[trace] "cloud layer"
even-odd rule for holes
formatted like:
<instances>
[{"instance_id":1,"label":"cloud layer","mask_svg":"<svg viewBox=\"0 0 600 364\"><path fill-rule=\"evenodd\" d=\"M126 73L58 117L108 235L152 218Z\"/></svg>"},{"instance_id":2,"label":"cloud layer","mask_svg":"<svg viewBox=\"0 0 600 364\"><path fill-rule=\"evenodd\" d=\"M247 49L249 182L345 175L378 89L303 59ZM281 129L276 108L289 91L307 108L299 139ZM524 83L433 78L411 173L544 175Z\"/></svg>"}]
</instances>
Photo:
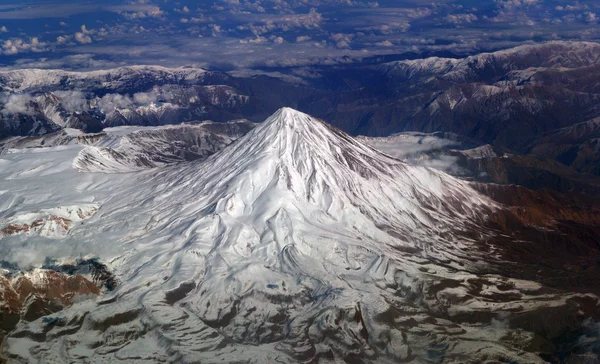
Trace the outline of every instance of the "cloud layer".
<instances>
[{"instance_id":1,"label":"cloud layer","mask_svg":"<svg viewBox=\"0 0 600 364\"><path fill-rule=\"evenodd\" d=\"M110 0L100 4L67 2L48 4L26 0L2 6L0 13L0 64L6 67L28 67L86 69L122 64L160 64L168 66L195 65L232 70L301 67L357 62L369 57L410 52L423 54L450 53L461 55L507 47L522 43L559 39L600 40L600 4L592 0L560 3L552 0L497 0L465 6L465 1L432 2L423 0L393 1L321 0L216 0L210 3L140 0L129 2ZM90 62L81 62L80 55L86 55ZM25 24L44 24L39 26Z\"/></svg>"}]
</instances>

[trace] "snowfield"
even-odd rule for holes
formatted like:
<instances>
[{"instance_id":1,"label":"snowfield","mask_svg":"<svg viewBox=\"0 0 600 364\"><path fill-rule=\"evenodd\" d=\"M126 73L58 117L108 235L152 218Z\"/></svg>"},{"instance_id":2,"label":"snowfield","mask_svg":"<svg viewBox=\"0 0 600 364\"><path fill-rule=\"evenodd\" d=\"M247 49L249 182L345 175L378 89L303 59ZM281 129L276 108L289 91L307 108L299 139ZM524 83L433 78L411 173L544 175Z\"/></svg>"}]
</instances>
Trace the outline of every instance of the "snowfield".
<instances>
[{"instance_id":1,"label":"snowfield","mask_svg":"<svg viewBox=\"0 0 600 364\"><path fill-rule=\"evenodd\" d=\"M0 154L0 222L67 206L98 209L59 236L18 234L2 238L0 245L6 261L38 267L47 256L58 260L95 255L108 265L119 281L118 289L78 303L54 315L67 324L61 326L42 320L20 323L5 341L4 351L17 362L205 362L378 362L455 362L495 360L535 363L545 361L523 348L535 339L534 334L512 328L501 320L508 315L567 305L567 300L581 295L555 295L536 283L480 273L495 253L475 249L475 239L490 233L476 229L499 206L466 183L439 171L410 165L376 150L310 116L285 107L239 139L222 143L206 158L128 173L97 173L123 171L129 164L96 163L107 156L96 153L91 174L71 165L99 147L78 144ZM111 161L132 160L153 134L143 134L144 142L131 147L120 140L111 146L125 157ZM467 313L479 319L472 321L461 319Z\"/></svg>"}]
</instances>

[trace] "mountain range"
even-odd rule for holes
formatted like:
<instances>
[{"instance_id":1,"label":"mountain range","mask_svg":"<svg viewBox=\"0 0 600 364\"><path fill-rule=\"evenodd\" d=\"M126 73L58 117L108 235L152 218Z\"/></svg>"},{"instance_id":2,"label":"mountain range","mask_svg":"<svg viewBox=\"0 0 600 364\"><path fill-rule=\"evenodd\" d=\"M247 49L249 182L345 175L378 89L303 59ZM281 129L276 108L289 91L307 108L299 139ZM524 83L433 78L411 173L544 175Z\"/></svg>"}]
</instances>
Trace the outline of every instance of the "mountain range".
<instances>
[{"instance_id":1,"label":"mountain range","mask_svg":"<svg viewBox=\"0 0 600 364\"><path fill-rule=\"evenodd\" d=\"M210 120L220 122L238 119L260 122L280 107L290 106L321 118L352 135L383 137L405 132L452 133L478 147L489 144L501 154L517 155L512 162L515 178L503 178L504 182L523 184L530 188L556 188L562 192L593 193L597 185L599 153L598 139L600 46L596 43L559 41L530 45L462 58L435 57L397 61L374 65L355 65L315 68L308 78L295 83L267 76L235 77L223 72L191 68L167 68L155 66L133 66L101 71L79 72L28 69L0 71L0 138L43 135L67 128L77 128L89 133L100 132L103 128L127 125L153 126ZM523 171L533 171L534 178L523 178ZM491 176L489 164L478 168Z\"/></svg>"}]
</instances>

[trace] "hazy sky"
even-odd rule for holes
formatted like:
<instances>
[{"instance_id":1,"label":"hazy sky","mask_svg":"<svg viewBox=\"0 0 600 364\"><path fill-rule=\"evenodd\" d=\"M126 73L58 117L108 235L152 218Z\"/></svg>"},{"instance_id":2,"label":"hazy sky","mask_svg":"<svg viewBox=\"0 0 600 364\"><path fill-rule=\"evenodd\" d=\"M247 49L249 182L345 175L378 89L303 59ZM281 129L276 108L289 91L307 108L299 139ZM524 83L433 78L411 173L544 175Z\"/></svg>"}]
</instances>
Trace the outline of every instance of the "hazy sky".
<instances>
[{"instance_id":1,"label":"hazy sky","mask_svg":"<svg viewBox=\"0 0 600 364\"><path fill-rule=\"evenodd\" d=\"M129 64L159 64L169 66L192 65L231 70L268 69L354 62L377 55L411 52L448 52L463 55L530 42L558 39L596 40L600 38L600 3L596 1L503 0L461 1L291 0L226 0L185 2L167 0L109 1L26 1L0 0L0 66L84 69L104 68Z\"/></svg>"}]
</instances>

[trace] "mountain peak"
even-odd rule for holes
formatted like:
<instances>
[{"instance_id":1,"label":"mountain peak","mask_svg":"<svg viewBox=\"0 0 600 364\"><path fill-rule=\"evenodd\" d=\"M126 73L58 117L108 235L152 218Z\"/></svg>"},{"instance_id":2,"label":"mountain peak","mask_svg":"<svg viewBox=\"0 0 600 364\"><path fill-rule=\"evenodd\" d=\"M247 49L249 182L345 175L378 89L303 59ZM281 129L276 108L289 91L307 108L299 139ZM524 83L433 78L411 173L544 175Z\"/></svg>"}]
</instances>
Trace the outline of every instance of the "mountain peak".
<instances>
[{"instance_id":1,"label":"mountain peak","mask_svg":"<svg viewBox=\"0 0 600 364\"><path fill-rule=\"evenodd\" d=\"M200 169L189 169L189 180L202 181L192 183L212 193L214 205L224 208L213 210L218 214L238 214L242 211L229 211L226 203L217 202L223 199L229 201L244 211L260 210L265 206L296 210L300 204L308 204L300 210L307 211L315 208L328 213L343 206L353 206L359 209L359 213L384 222L389 218L380 215L382 211L389 211L389 196L393 196L393 210L405 220L385 224L391 226L402 226L413 231L419 227L433 228L435 220L438 225L449 216L463 216L467 211L476 212L482 200L472 194L471 189L464 183L440 172L425 168L411 166L376 150L318 119L290 108L281 108L263 123L206 162Z\"/></svg>"},{"instance_id":2,"label":"mountain peak","mask_svg":"<svg viewBox=\"0 0 600 364\"><path fill-rule=\"evenodd\" d=\"M274 115L280 114L286 117L302 116L311 118L310 117L310 115L306 114L295 109L290 107L282 107L275 112Z\"/></svg>"},{"instance_id":3,"label":"mountain peak","mask_svg":"<svg viewBox=\"0 0 600 364\"><path fill-rule=\"evenodd\" d=\"M232 148L231 152L235 154L227 157L233 159L254 155L263 157L268 155L271 160L275 160L301 172L303 178L310 178L303 173L311 171L320 172L325 168L359 171L362 175L382 173L386 174L389 165L398 165L403 163L365 145L338 129L320 120L309 115L288 107L284 107L278 110L264 122L243 138L237 142L238 148Z\"/></svg>"},{"instance_id":4,"label":"mountain peak","mask_svg":"<svg viewBox=\"0 0 600 364\"><path fill-rule=\"evenodd\" d=\"M316 124L323 124L321 121L309 115L292 108L288 107L282 107L269 117L263 124L270 125L275 125L278 127L285 127L297 129L303 129L312 126Z\"/></svg>"}]
</instances>

